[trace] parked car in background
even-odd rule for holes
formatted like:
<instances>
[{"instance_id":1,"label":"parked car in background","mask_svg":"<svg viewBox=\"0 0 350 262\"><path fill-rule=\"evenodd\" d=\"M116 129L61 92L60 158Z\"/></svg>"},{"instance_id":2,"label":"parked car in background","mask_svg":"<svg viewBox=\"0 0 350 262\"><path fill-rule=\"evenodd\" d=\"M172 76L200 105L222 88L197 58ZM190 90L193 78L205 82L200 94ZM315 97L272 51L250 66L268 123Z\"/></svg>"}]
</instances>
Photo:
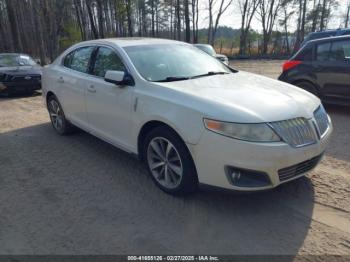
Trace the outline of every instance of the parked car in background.
<instances>
[{"instance_id":1,"label":"parked car in background","mask_svg":"<svg viewBox=\"0 0 350 262\"><path fill-rule=\"evenodd\" d=\"M337 36L350 35L350 29L348 28L344 29L329 30L310 33L305 39L301 45L301 47L305 45L308 42L312 40L314 40L324 38Z\"/></svg>"},{"instance_id":2,"label":"parked car in background","mask_svg":"<svg viewBox=\"0 0 350 262\"><path fill-rule=\"evenodd\" d=\"M332 130L332 125L329 117L317 97L296 87L268 78L244 72L239 72L226 66L189 44L175 41L158 39L127 38L89 41L74 45L57 58L54 63L44 68L43 76L43 93L54 130L63 135L69 133L73 124L98 137L128 152L139 156L147 165L150 175L158 186L166 192L173 194L192 192L201 184L234 190L253 191L269 189L303 176L317 165L321 159Z\"/></svg>"},{"instance_id":3,"label":"parked car in background","mask_svg":"<svg viewBox=\"0 0 350 262\"><path fill-rule=\"evenodd\" d=\"M30 56L24 54L10 53L4 53L0 55L0 93L12 94L17 93L31 93L36 90L41 89L41 78L42 70L41 66L36 63Z\"/></svg>"},{"instance_id":4,"label":"parked car in background","mask_svg":"<svg viewBox=\"0 0 350 262\"><path fill-rule=\"evenodd\" d=\"M350 36L342 36L340 37L333 37L310 41L297 53L289 60L284 63L283 68L283 72L279 78L279 80L296 85L308 91L321 98L323 102L345 105L350 105Z\"/></svg>"},{"instance_id":5,"label":"parked car in background","mask_svg":"<svg viewBox=\"0 0 350 262\"><path fill-rule=\"evenodd\" d=\"M227 56L221 54L217 54L215 50L211 45L207 44L194 44L194 46L195 46L206 53L214 57L220 61L227 65L229 65L229 62Z\"/></svg>"}]
</instances>

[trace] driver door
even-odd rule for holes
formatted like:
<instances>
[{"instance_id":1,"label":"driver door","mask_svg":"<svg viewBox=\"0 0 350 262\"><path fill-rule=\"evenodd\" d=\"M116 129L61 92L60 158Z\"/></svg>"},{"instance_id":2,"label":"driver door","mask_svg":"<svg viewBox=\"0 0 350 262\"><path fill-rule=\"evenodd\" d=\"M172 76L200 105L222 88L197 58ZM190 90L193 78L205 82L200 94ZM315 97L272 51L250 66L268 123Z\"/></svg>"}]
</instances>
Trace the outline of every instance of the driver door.
<instances>
[{"instance_id":1,"label":"driver door","mask_svg":"<svg viewBox=\"0 0 350 262\"><path fill-rule=\"evenodd\" d=\"M130 149L130 135L132 106L133 94L133 86L119 86L105 81L104 76L108 70L127 71L122 61L115 51L111 48L102 46L98 48L98 49L93 62L91 76L87 87L86 102L86 110L90 127L93 133L111 143L123 148L125 150Z\"/></svg>"}]
</instances>

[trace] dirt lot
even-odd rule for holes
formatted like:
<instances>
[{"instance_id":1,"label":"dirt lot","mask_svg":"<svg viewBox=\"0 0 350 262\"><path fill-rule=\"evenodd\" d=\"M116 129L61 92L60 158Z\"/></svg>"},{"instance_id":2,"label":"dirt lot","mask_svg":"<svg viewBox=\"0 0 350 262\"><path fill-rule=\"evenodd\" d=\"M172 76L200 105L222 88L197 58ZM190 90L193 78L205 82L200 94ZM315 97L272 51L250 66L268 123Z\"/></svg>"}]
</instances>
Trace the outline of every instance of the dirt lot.
<instances>
[{"instance_id":1,"label":"dirt lot","mask_svg":"<svg viewBox=\"0 0 350 262\"><path fill-rule=\"evenodd\" d=\"M31 97L0 98L0 254L191 254L195 253L216 254L350 254L350 110L342 107L326 106L334 122L335 131L323 161L309 176L264 193L245 195L224 194L219 192L200 192L187 198L176 198L165 194L156 188L139 162L127 154L83 132L67 137L56 136L49 123L40 95ZM279 75L281 62L265 61L232 61L236 68L276 77Z\"/></svg>"}]
</instances>

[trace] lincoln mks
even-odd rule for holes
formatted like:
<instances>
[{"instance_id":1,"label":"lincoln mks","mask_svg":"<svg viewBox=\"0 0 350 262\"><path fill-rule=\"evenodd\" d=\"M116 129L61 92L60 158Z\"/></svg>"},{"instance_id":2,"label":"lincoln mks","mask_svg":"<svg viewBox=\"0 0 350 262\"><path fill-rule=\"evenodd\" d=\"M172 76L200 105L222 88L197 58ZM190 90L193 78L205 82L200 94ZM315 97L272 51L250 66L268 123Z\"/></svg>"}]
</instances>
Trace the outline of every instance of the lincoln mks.
<instances>
[{"instance_id":1,"label":"lincoln mks","mask_svg":"<svg viewBox=\"0 0 350 262\"><path fill-rule=\"evenodd\" d=\"M67 134L76 126L109 143L137 156L145 162L151 177L158 186L167 193L176 194L193 192L202 184L237 191L254 191L270 189L303 176L315 167L321 159L332 130L332 123L319 99L310 93L288 84L268 78L234 70L189 44L168 40L137 38L96 40L80 43L68 49L51 64L44 69L43 78L43 93L54 130L61 135Z\"/></svg>"}]
</instances>

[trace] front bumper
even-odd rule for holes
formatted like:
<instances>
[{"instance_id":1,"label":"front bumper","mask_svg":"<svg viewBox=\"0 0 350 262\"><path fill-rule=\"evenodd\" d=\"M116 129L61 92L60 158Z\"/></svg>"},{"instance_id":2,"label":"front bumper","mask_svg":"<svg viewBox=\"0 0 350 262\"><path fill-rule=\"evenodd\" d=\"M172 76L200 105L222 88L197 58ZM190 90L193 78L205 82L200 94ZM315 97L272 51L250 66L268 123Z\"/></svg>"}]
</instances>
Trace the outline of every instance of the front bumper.
<instances>
[{"instance_id":1,"label":"front bumper","mask_svg":"<svg viewBox=\"0 0 350 262\"><path fill-rule=\"evenodd\" d=\"M41 89L41 81L36 81L30 82L26 81L28 82L0 82L0 93L15 93L28 92L37 90Z\"/></svg>"},{"instance_id":2,"label":"front bumper","mask_svg":"<svg viewBox=\"0 0 350 262\"><path fill-rule=\"evenodd\" d=\"M315 144L299 148L294 148L284 142L266 143L258 143L242 141L219 135L207 130L205 130L198 144L190 147L193 155L198 175L199 183L206 185L240 191L256 191L270 189L305 175L304 172L286 179L280 180L279 171L304 162L308 160L317 159L316 165L321 157L328 143L333 129L331 125L328 131L323 138ZM227 167L233 167L243 170L256 171L257 175L262 174L266 174L269 180L269 184L264 186L235 186L227 175Z\"/></svg>"}]
</instances>

